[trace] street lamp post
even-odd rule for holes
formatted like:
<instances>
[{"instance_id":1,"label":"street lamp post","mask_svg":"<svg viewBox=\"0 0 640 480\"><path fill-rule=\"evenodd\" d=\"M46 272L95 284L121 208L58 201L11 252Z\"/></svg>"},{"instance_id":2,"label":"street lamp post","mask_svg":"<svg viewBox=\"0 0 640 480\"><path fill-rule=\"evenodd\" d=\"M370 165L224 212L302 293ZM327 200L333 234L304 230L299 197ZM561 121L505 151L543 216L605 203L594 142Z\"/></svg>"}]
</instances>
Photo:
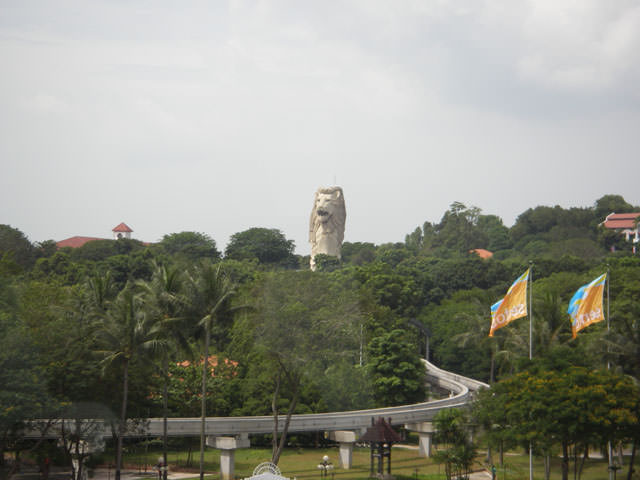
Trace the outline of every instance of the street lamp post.
<instances>
[{"instance_id":1,"label":"street lamp post","mask_svg":"<svg viewBox=\"0 0 640 480\"><path fill-rule=\"evenodd\" d=\"M323 456L322 461L317 467L321 472L321 478L322 478L326 479L328 475L328 471L333 469L333 464L329 461L329 457L327 455Z\"/></svg>"}]
</instances>

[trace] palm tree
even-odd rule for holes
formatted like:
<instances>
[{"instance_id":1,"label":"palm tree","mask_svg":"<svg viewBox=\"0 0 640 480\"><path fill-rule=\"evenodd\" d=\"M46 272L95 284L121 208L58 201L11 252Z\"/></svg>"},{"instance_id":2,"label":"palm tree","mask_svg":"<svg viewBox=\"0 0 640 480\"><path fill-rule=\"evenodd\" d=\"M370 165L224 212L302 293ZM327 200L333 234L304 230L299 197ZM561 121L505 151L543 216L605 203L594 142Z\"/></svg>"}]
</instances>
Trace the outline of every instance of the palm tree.
<instances>
[{"instance_id":1,"label":"palm tree","mask_svg":"<svg viewBox=\"0 0 640 480\"><path fill-rule=\"evenodd\" d=\"M206 261L197 267L192 275L188 277L190 307L193 317L203 332L203 352L201 414L200 455L200 479L203 480L204 476L205 421L206 417L206 385L209 363L208 358L212 329L215 323L233 310L230 301L235 292L235 286L219 265Z\"/></svg>"},{"instance_id":2,"label":"palm tree","mask_svg":"<svg viewBox=\"0 0 640 480\"><path fill-rule=\"evenodd\" d=\"M168 403L168 364L170 351L179 348L188 349L188 342L187 337L183 335L184 329L180 328L181 314L184 304L184 299L182 294L183 278L181 271L176 268L168 268L163 265L156 264L150 281L140 281L136 284L143 296L146 312L159 327L158 333L165 343L161 353L162 360L163 398L163 480L167 480L167 431Z\"/></svg>"},{"instance_id":3,"label":"palm tree","mask_svg":"<svg viewBox=\"0 0 640 480\"><path fill-rule=\"evenodd\" d=\"M95 275L88 278L85 290L87 306L92 314L99 317L105 314L111 302L116 297L118 290L109 270L103 275Z\"/></svg>"},{"instance_id":4,"label":"palm tree","mask_svg":"<svg viewBox=\"0 0 640 480\"><path fill-rule=\"evenodd\" d=\"M534 350L536 356L543 356L556 346L567 342L571 337L570 324L566 310L566 306L556 291L549 292L545 291L538 298L534 305L534 331L535 337Z\"/></svg>"},{"instance_id":5,"label":"palm tree","mask_svg":"<svg viewBox=\"0 0 640 480\"><path fill-rule=\"evenodd\" d=\"M489 379L489 384L493 385L496 380L496 373L501 373L513 365L518 356L518 352L525 352L528 347L522 343L514 328L503 328L494 333L494 337L489 337L491 322L489 310L486 306L492 301L488 298L483 300L474 299L475 311L458 315L455 320L463 323L468 326L466 331L456 335L452 338L460 347L465 348L469 347L478 349L489 353L490 362ZM503 465L503 446L501 441L499 447L499 463ZM490 444L487 453L487 462L492 463L492 449Z\"/></svg>"},{"instance_id":6,"label":"palm tree","mask_svg":"<svg viewBox=\"0 0 640 480\"><path fill-rule=\"evenodd\" d=\"M116 472L115 479L119 480L122 466L122 446L123 438L126 428L126 419L128 392L129 369L131 362L135 357L158 351L163 343L159 335L161 326L151 316L147 315L140 295L136 294L130 286L126 286L103 316L103 322L98 326L96 331L97 353L103 357L102 362L103 370L115 363L120 363L122 367L123 383L122 403L118 431L116 453Z\"/></svg>"},{"instance_id":7,"label":"palm tree","mask_svg":"<svg viewBox=\"0 0 640 480\"><path fill-rule=\"evenodd\" d=\"M496 379L496 371L500 371L500 367L508 367L517 356L518 349L508 348L513 342L513 331L507 328L501 329L494 333L494 337L488 337L491 325L491 318L487 306L491 303L491 298L481 299L474 298L471 302L474 306L474 311L462 313L456 316L455 320L469 326L465 332L456 335L451 339L463 348L472 347L489 353L490 364L489 371L489 384L493 384Z\"/></svg>"}]
</instances>

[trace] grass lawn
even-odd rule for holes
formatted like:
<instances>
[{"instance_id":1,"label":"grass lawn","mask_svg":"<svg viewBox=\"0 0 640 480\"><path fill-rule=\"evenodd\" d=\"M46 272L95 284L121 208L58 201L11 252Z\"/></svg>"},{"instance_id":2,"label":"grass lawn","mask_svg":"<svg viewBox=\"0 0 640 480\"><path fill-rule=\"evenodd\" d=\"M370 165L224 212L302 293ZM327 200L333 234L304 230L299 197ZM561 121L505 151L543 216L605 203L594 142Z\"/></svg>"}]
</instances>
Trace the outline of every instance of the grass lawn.
<instances>
[{"instance_id":1,"label":"grass lawn","mask_svg":"<svg viewBox=\"0 0 640 480\"><path fill-rule=\"evenodd\" d=\"M327 454L335 468L329 474L329 479L365 479L369 477L370 463L370 450L366 448L354 448L352 467L349 471L339 468L338 447L328 448L291 448L284 451L278 466L285 477L301 479L321 479L320 471L317 466ZM444 479L444 468L429 459L419 457L417 450L398 448L392 450L392 473L398 478L416 479L416 473L419 480L435 480ZM260 463L270 461L272 450L265 448L236 449L235 458L235 477L244 478L251 476L255 467ZM199 450L194 450L191 455L191 465L187 465L188 451L169 452L168 459L171 470L192 471L197 474L199 470ZM144 471L146 462L148 471L157 461L161 451L155 450L144 453L132 453L125 456L125 461L128 468ZM215 478L218 478L219 464L219 451L212 449L205 451L205 471L216 472Z\"/></svg>"},{"instance_id":2,"label":"grass lawn","mask_svg":"<svg viewBox=\"0 0 640 480\"><path fill-rule=\"evenodd\" d=\"M291 448L284 451L279 463L279 467L285 477L308 480L321 478L320 470L316 467L327 454L334 466L329 475L329 480L363 480L369 478L370 452L367 448L355 448L353 454L353 467L349 470L344 470L338 467L338 447L314 449L310 448L301 449ZM392 448L392 474L400 480L444 480L444 467L435 463L432 459L420 458L416 449ZM257 465L270 460L271 450L264 448L237 449L235 457L235 474L237 478L245 478L250 476ZM512 453L505 456L505 464L497 467L497 480L528 480L529 474L528 455ZM195 479L199 470L199 452L196 448L192 453L192 466L187 466L187 451L169 451L170 470L189 471L194 472ZM603 459L587 459L581 480L608 480L607 465ZM155 463L160 455L159 451L155 449L144 453L129 453L125 459L128 468L136 468L142 471L146 461L148 470ZM208 448L205 454L205 470L216 474L206 477L212 480L219 478L219 451ZM551 480L561 480L561 458L552 458ZM544 480L544 468L542 459L534 459L534 479ZM473 470L481 470L484 455L480 455ZM627 466L616 475L618 479L626 478ZM573 479L573 463L571 463L569 477Z\"/></svg>"},{"instance_id":3,"label":"grass lawn","mask_svg":"<svg viewBox=\"0 0 640 480\"><path fill-rule=\"evenodd\" d=\"M505 463L502 467L497 465L497 480L529 480L529 459L528 454L513 454L505 456ZM606 480L609 478L606 460L600 459L587 459L582 472L581 480ZM550 476L551 480L561 480L561 457L556 457L551 459L551 472ZM544 480L544 464L542 459L534 458L534 480ZM626 479L628 468L628 463L626 463L624 468L617 473L617 479ZM569 467L569 479L574 480L574 465L572 460ZM634 480L640 477L634 476Z\"/></svg>"}]
</instances>

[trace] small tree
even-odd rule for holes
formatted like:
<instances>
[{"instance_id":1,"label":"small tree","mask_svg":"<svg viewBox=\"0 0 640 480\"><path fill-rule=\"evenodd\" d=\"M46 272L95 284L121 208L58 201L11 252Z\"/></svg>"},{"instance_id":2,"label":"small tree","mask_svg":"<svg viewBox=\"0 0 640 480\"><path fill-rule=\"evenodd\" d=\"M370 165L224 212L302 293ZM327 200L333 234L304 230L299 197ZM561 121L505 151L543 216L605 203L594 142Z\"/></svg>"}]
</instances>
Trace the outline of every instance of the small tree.
<instances>
[{"instance_id":1,"label":"small tree","mask_svg":"<svg viewBox=\"0 0 640 480\"><path fill-rule=\"evenodd\" d=\"M9 478L18 466L15 462L12 471L5 471L4 452L24 442L22 430L25 421L35 418L47 418L49 408L56 406L57 402L48 395L44 368L38 363L37 355L32 354L35 346L29 336L27 329L15 318L0 311L0 385L0 479ZM46 425L41 425L42 429L48 428L48 421Z\"/></svg>"},{"instance_id":2,"label":"small tree","mask_svg":"<svg viewBox=\"0 0 640 480\"><path fill-rule=\"evenodd\" d=\"M111 412L101 404L89 403L74 403L64 408L60 413L59 432L59 443L72 466L71 476L72 480L79 480L86 477L84 470L86 461L93 453L104 450L103 423L112 419Z\"/></svg>"},{"instance_id":3,"label":"small tree","mask_svg":"<svg viewBox=\"0 0 640 480\"><path fill-rule=\"evenodd\" d=\"M4 224L0 224L0 259L5 256L23 268L30 268L35 260L36 252L34 247L24 234L19 230Z\"/></svg>"},{"instance_id":4,"label":"small tree","mask_svg":"<svg viewBox=\"0 0 640 480\"><path fill-rule=\"evenodd\" d=\"M123 437L126 431L127 411L129 387L129 368L133 358L157 351L163 341L160 336L161 327L145 310L141 297L134 292L132 288L128 287L121 292L105 314L96 331L97 353L103 357L102 363L105 369L116 363L121 364L123 384L121 411L117 435L115 480L120 480L122 465L122 459Z\"/></svg>"},{"instance_id":5,"label":"small tree","mask_svg":"<svg viewBox=\"0 0 640 480\"><path fill-rule=\"evenodd\" d=\"M334 256L323 254L318 254L314 256L314 260L316 267L316 271L321 272L330 272L335 270L339 268L341 264L340 259Z\"/></svg>"},{"instance_id":6,"label":"small tree","mask_svg":"<svg viewBox=\"0 0 640 480\"><path fill-rule=\"evenodd\" d=\"M293 240L287 240L281 230L255 227L245 231L233 234L225 250L225 258L238 260L249 259L257 259L260 263L275 264L286 266L296 265L295 258L293 254L295 245Z\"/></svg>"},{"instance_id":7,"label":"small tree","mask_svg":"<svg viewBox=\"0 0 640 480\"><path fill-rule=\"evenodd\" d=\"M210 237L204 233L184 231L183 232L164 235L158 245L168 254L183 258L191 262L206 258L215 260L220 258L221 255L216 246L216 242Z\"/></svg>"},{"instance_id":8,"label":"small tree","mask_svg":"<svg viewBox=\"0 0 640 480\"><path fill-rule=\"evenodd\" d=\"M230 280L222 269L220 265L215 265L209 261L205 261L195 269L194 273L188 279L188 299L191 311L189 313L197 324L202 334L203 342L203 348L202 357L203 361L202 372L200 452L200 479L204 479L205 420L206 414L207 380L210 372L209 367L209 350L213 327L223 318L229 317L232 310L231 299L235 292L235 286Z\"/></svg>"},{"instance_id":9,"label":"small tree","mask_svg":"<svg viewBox=\"0 0 640 480\"><path fill-rule=\"evenodd\" d=\"M267 276L257 296L256 314L254 318L254 341L263 358L270 362L273 385L272 409L274 422L272 462L277 464L286 442L290 419L296 408L304 380L322 377L330 366L339 359L349 357L355 365L357 348L357 327L359 323L359 310L357 300L351 292L337 283L333 283L326 274L310 272L282 272ZM286 417L282 433L278 427L279 410L285 388L290 399L286 407Z\"/></svg>"},{"instance_id":10,"label":"small tree","mask_svg":"<svg viewBox=\"0 0 640 480\"><path fill-rule=\"evenodd\" d=\"M180 348L188 350L188 343L185 333L185 326L181 322L182 307L184 306L183 285L183 277L177 268L167 268L162 265L156 265L150 281L139 281L137 285L144 298L146 313L161 327L158 332L158 336L163 340L161 356L161 372L163 380L163 466L167 467L167 453L168 435L167 430L168 404L169 358L170 350L174 352ZM167 468L163 468L163 479L167 480Z\"/></svg>"},{"instance_id":11,"label":"small tree","mask_svg":"<svg viewBox=\"0 0 640 480\"><path fill-rule=\"evenodd\" d=\"M436 429L435 441L445 445L446 448L438 450L434 457L435 461L445 465L445 473L448 480L453 478L462 479L467 479L476 455L476 450L474 445L470 439L470 430L468 418L465 411L457 409L446 409L438 412L434 421Z\"/></svg>"},{"instance_id":12,"label":"small tree","mask_svg":"<svg viewBox=\"0 0 640 480\"><path fill-rule=\"evenodd\" d=\"M376 405L382 407L407 404L424 401L425 395L425 369L415 348L406 339L406 331L396 329L372 339L368 347L367 368L372 379L374 395Z\"/></svg>"},{"instance_id":13,"label":"small tree","mask_svg":"<svg viewBox=\"0 0 640 480\"><path fill-rule=\"evenodd\" d=\"M631 380L608 371L601 371L578 367L570 367L562 371L524 372L494 385L490 391L481 392L477 406L481 423L490 428L497 426L492 432L492 436L516 443L524 447L532 444L535 451L547 454L554 444L562 448L562 479L569 480L570 446L585 452L588 445L603 445L610 441L614 442L631 439L636 435L638 420L638 389Z\"/></svg>"}]
</instances>

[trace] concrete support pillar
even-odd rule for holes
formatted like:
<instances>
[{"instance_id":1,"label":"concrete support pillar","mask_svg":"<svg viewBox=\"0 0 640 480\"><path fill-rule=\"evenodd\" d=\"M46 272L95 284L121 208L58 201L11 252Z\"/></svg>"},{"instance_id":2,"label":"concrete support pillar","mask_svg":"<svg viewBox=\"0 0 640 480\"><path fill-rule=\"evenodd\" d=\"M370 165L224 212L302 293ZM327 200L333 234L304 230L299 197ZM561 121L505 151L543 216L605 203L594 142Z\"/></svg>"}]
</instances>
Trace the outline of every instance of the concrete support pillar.
<instances>
[{"instance_id":1,"label":"concrete support pillar","mask_svg":"<svg viewBox=\"0 0 640 480\"><path fill-rule=\"evenodd\" d=\"M427 458L431 458L432 444L432 433L419 433L419 456Z\"/></svg>"},{"instance_id":2,"label":"concrete support pillar","mask_svg":"<svg viewBox=\"0 0 640 480\"><path fill-rule=\"evenodd\" d=\"M339 450L339 456L340 464L341 468L346 469L350 469L352 465L352 460L354 443L348 443L340 443Z\"/></svg>"},{"instance_id":3,"label":"concrete support pillar","mask_svg":"<svg viewBox=\"0 0 640 480\"><path fill-rule=\"evenodd\" d=\"M206 445L220 450L220 476L222 480L233 480L235 472L235 450L238 448L248 448L250 443L247 435L237 437L221 437L207 436Z\"/></svg>"},{"instance_id":4,"label":"concrete support pillar","mask_svg":"<svg viewBox=\"0 0 640 480\"><path fill-rule=\"evenodd\" d=\"M329 439L339 443L339 455L340 467L344 469L350 469L352 465L353 448L356 441L356 433L352 431L333 431L329 433Z\"/></svg>"},{"instance_id":5,"label":"concrete support pillar","mask_svg":"<svg viewBox=\"0 0 640 480\"><path fill-rule=\"evenodd\" d=\"M432 422L419 422L421 423L407 424L404 427L408 430L416 432L419 434L419 456L429 458L431 455L433 436L436 430Z\"/></svg>"},{"instance_id":6,"label":"concrete support pillar","mask_svg":"<svg viewBox=\"0 0 640 480\"><path fill-rule=\"evenodd\" d=\"M77 475L80 470L81 464L80 466L81 461L77 458L72 458L72 465L77 477ZM79 480L86 480L87 478L87 470L86 466L83 460L82 464L82 468Z\"/></svg>"},{"instance_id":7,"label":"concrete support pillar","mask_svg":"<svg viewBox=\"0 0 640 480\"><path fill-rule=\"evenodd\" d=\"M220 450L220 475L223 480L233 480L235 473L235 449L228 450Z\"/></svg>"}]
</instances>

